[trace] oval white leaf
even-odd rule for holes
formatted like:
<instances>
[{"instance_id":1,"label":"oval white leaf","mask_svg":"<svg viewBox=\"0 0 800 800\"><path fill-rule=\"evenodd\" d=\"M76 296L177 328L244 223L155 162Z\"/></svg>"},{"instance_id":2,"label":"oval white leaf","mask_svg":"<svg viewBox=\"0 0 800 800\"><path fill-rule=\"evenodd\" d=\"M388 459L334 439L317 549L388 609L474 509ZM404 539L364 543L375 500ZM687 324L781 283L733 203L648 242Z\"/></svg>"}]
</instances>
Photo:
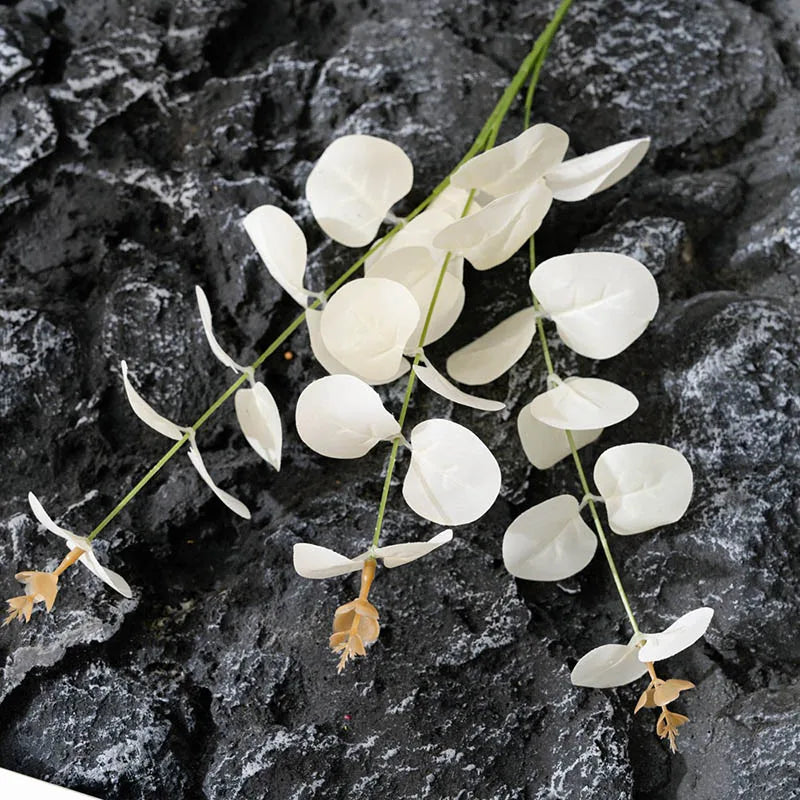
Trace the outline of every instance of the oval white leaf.
<instances>
[{"instance_id":1,"label":"oval white leaf","mask_svg":"<svg viewBox=\"0 0 800 800\"><path fill-rule=\"evenodd\" d=\"M634 394L612 382L595 378L570 377L549 390L537 396L530 405L531 414L541 422L550 427L573 431L599 429L613 425L631 416L637 410L639 403Z\"/></svg>"},{"instance_id":2,"label":"oval white leaf","mask_svg":"<svg viewBox=\"0 0 800 800\"><path fill-rule=\"evenodd\" d=\"M572 683L577 686L596 688L610 688L625 685L634 681L647 672L647 667L638 660L638 651L635 645L606 644L592 650L581 658L572 670L571 677Z\"/></svg>"},{"instance_id":3,"label":"oval white leaf","mask_svg":"<svg viewBox=\"0 0 800 800\"><path fill-rule=\"evenodd\" d=\"M434 238L434 246L464 256L477 270L487 270L508 260L538 229L552 202L552 193L543 181L537 181L530 187L494 200L476 213L459 220L443 230Z\"/></svg>"},{"instance_id":4,"label":"oval white leaf","mask_svg":"<svg viewBox=\"0 0 800 800\"><path fill-rule=\"evenodd\" d=\"M586 252L554 257L538 265L530 277L530 289L556 325L560 336L566 345L580 354L593 359L611 358L621 352L642 334L657 311L659 300L655 279L641 263L627 256L602 252Z\"/></svg>"},{"instance_id":5,"label":"oval white leaf","mask_svg":"<svg viewBox=\"0 0 800 800\"><path fill-rule=\"evenodd\" d=\"M412 293L403 285L385 278L362 278L346 284L334 294L322 312L320 329L323 340L330 354L350 371L376 382L387 380L399 372L407 342L419 323L420 309Z\"/></svg>"},{"instance_id":6,"label":"oval white leaf","mask_svg":"<svg viewBox=\"0 0 800 800\"><path fill-rule=\"evenodd\" d=\"M86 568L105 583L123 596L129 599L132 597L132 591L130 586L122 576L100 564L89 545L89 549L79 558L79 562L83 564Z\"/></svg>"},{"instance_id":7,"label":"oval white leaf","mask_svg":"<svg viewBox=\"0 0 800 800\"><path fill-rule=\"evenodd\" d=\"M486 411L498 411L505 408L505 403L475 396L464 392L452 384L426 360L426 365L418 364L414 369L416 375L423 384L433 391L452 402L479 410Z\"/></svg>"},{"instance_id":8,"label":"oval white leaf","mask_svg":"<svg viewBox=\"0 0 800 800\"><path fill-rule=\"evenodd\" d=\"M461 166L451 177L451 184L464 189L478 189L494 197L498 197L523 190L561 162L567 151L570 138L564 131L551 124L541 123L529 128L515 138L474 157Z\"/></svg>"},{"instance_id":9,"label":"oval white leaf","mask_svg":"<svg viewBox=\"0 0 800 800\"><path fill-rule=\"evenodd\" d=\"M650 142L649 137L622 142L566 161L548 171L545 177L555 199L563 201L579 201L608 188L624 178L641 162L647 152Z\"/></svg>"},{"instance_id":10,"label":"oval white leaf","mask_svg":"<svg viewBox=\"0 0 800 800\"><path fill-rule=\"evenodd\" d=\"M394 382L398 378L410 371L410 363L403 357L397 370L390 378L380 381L370 381L348 369L330 354L322 338L320 327L321 325L322 311L315 309L306 309L306 322L308 326L311 349L316 359L323 368L331 374L352 374L372 385L381 385Z\"/></svg>"},{"instance_id":11,"label":"oval white leaf","mask_svg":"<svg viewBox=\"0 0 800 800\"><path fill-rule=\"evenodd\" d=\"M647 443L631 443L607 449L597 460L594 471L594 481L605 502L610 526L614 532L623 535L635 534L675 522L682 517L688 507L693 492L693 477L690 465L679 451L663 445Z\"/></svg>"},{"instance_id":12,"label":"oval white leaf","mask_svg":"<svg viewBox=\"0 0 800 800\"><path fill-rule=\"evenodd\" d=\"M325 150L309 175L306 184L306 195L315 219L326 234L339 243L351 247L364 246L372 240L390 208L410 191L413 183L413 166L407 155L396 145L381 138L365 135L347 135L334 140Z\"/></svg>"},{"instance_id":13,"label":"oval white leaf","mask_svg":"<svg viewBox=\"0 0 800 800\"><path fill-rule=\"evenodd\" d=\"M473 194L471 202L469 199L470 191L453 185L449 183L431 203L428 209L444 212L450 217L450 222L475 213L483 207Z\"/></svg>"},{"instance_id":14,"label":"oval white leaf","mask_svg":"<svg viewBox=\"0 0 800 800\"><path fill-rule=\"evenodd\" d=\"M155 411L139 394L133 387L128 377L127 363L123 360L121 364L122 375L125 392L132 409L138 418L150 427L165 436L177 441L183 438L184 432L180 427Z\"/></svg>"},{"instance_id":15,"label":"oval white leaf","mask_svg":"<svg viewBox=\"0 0 800 800\"><path fill-rule=\"evenodd\" d=\"M332 375L314 381L305 388L299 397L296 408L296 424L299 436L307 446L322 455L333 458L357 458L364 455L379 441L391 439L400 434L400 426L391 414L385 409L377 392L360 379L349 375Z\"/></svg>"},{"instance_id":16,"label":"oval white leaf","mask_svg":"<svg viewBox=\"0 0 800 800\"><path fill-rule=\"evenodd\" d=\"M209 474L197 447L195 442L192 438L187 454L191 462L204 482L209 486L213 492L229 509L238 515L246 519L251 519L251 514L246 505L221 488L217 486Z\"/></svg>"},{"instance_id":17,"label":"oval white leaf","mask_svg":"<svg viewBox=\"0 0 800 800\"><path fill-rule=\"evenodd\" d=\"M404 565L424 556L446 543L450 542L454 536L452 530L447 530L439 533L426 542L412 542L379 547L374 550L374 556L383 559L384 567L393 568Z\"/></svg>"},{"instance_id":18,"label":"oval white leaf","mask_svg":"<svg viewBox=\"0 0 800 800\"><path fill-rule=\"evenodd\" d=\"M62 538L69 540L75 535L72 532L57 525L47 513L38 499L33 492L28 492L28 502L35 517L39 523L51 532Z\"/></svg>"},{"instance_id":19,"label":"oval white leaf","mask_svg":"<svg viewBox=\"0 0 800 800\"><path fill-rule=\"evenodd\" d=\"M322 579L350 573L360 570L366 560L366 556L349 559L330 549L307 543L296 543L293 548L293 564L296 571L300 576L311 579Z\"/></svg>"},{"instance_id":20,"label":"oval white leaf","mask_svg":"<svg viewBox=\"0 0 800 800\"><path fill-rule=\"evenodd\" d=\"M467 385L479 385L491 382L502 375L521 358L531 345L536 329L536 311L530 306L515 313L474 341L450 355L446 363L447 372L456 380Z\"/></svg>"},{"instance_id":21,"label":"oval white leaf","mask_svg":"<svg viewBox=\"0 0 800 800\"><path fill-rule=\"evenodd\" d=\"M280 415L274 398L266 386L261 382L257 382L250 388L244 388L237 391L234 397L235 410L240 427L248 442L258 455L280 471L282 446L282 427Z\"/></svg>"},{"instance_id":22,"label":"oval white leaf","mask_svg":"<svg viewBox=\"0 0 800 800\"><path fill-rule=\"evenodd\" d=\"M232 369L234 372L241 373L245 372L245 368L232 359L223 349L219 344L213 331L213 327L211 310L206 295L200 286L195 286L196 295L203 328L210 348L212 352L222 364Z\"/></svg>"},{"instance_id":23,"label":"oval white leaf","mask_svg":"<svg viewBox=\"0 0 800 800\"><path fill-rule=\"evenodd\" d=\"M517 428L521 443L526 456L532 465L540 470L547 469L569 455L571 451L568 438L564 430L551 427L534 418L531 412L531 404L527 404L519 413L517 420ZM573 439L578 450L597 439L601 435L603 428L573 432Z\"/></svg>"},{"instance_id":24,"label":"oval white leaf","mask_svg":"<svg viewBox=\"0 0 800 800\"><path fill-rule=\"evenodd\" d=\"M459 525L471 522L482 516L493 504L499 493L501 482L500 468L495 458L483 442L467 428L445 419L431 419L417 425L411 432L410 439L412 454L408 471L403 486L403 496L410 507L421 516L438 524Z\"/></svg>"},{"instance_id":25,"label":"oval white leaf","mask_svg":"<svg viewBox=\"0 0 800 800\"><path fill-rule=\"evenodd\" d=\"M669 658L688 648L703 636L708 628L714 613L713 609L706 607L701 607L685 614L661 633L644 633L645 643L639 650L638 656L639 662L652 662Z\"/></svg>"},{"instance_id":26,"label":"oval white leaf","mask_svg":"<svg viewBox=\"0 0 800 800\"><path fill-rule=\"evenodd\" d=\"M516 577L528 580L545 581L559 581L578 573L591 562L597 547L597 538L581 517L577 499L568 495L560 495L537 505L520 514L506 530L503 540L502 549L504 563L507 570Z\"/></svg>"},{"instance_id":27,"label":"oval white leaf","mask_svg":"<svg viewBox=\"0 0 800 800\"><path fill-rule=\"evenodd\" d=\"M419 346L423 327L444 261L437 261L431 250L421 247L408 247L391 253L377 263L370 272L370 278L382 278L394 281L406 287L412 294L420 312L419 321L408 338L405 349L406 353L414 352ZM460 280L445 270L426 336L424 344L432 343L447 333L458 319L465 301L465 290Z\"/></svg>"},{"instance_id":28,"label":"oval white leaf","mask_svg":"<svg viewBox=\"0 0 800 800\"><path fill-rule=\"evenodd\" d=\"M289 214L276 206L263 205L248 213L243 222L244 227L270 274L276 281L301 307L305 307L309 292L303 287L307 258L307 243L302 231Z\"/></svg>"}]
</instances>

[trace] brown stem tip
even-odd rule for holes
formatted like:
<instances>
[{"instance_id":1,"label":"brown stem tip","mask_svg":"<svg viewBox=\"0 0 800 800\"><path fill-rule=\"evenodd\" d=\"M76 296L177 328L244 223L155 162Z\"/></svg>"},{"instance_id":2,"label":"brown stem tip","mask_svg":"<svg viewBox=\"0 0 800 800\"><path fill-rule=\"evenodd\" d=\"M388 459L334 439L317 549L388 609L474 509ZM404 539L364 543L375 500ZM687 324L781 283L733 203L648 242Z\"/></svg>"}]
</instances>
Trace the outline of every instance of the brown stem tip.
<instances>
[{"instance_id":1,"label":"brown stem tip","mask_svg":"<svg viewBox=\"0 0 800 800\"><path fill-rule=\"evenodd\" d=\"M682 691L695 688L694 684L686 680L674 679L661 680L657 677L653 663L648 661L647 665L651 680L635 706L634 713L638 712L641 708L661 708L661 713L657 721L656 730L659 738L669 738L670 748L673 753L677 753L677 744L678 728L690 720L687 716L668 710L667 705L677 699Z\"/></svg>"},{"instance_id":2,"label":"brown stem tip","mask_svg":"<svg viewBox=\"0 0 800 800\"><path fill-rule=\"evenodd\" d=\"M376 565L375 559L365 562L362 569L360 594L358 598L339 607L334 614L333 633L330 639L330 647L336 653L341 653L336 672L341 673L351 658L366 655L366 646L377 640L381 628L378 622L379 612L367 599L375 575Z\"/></svg>"}]
</instances>

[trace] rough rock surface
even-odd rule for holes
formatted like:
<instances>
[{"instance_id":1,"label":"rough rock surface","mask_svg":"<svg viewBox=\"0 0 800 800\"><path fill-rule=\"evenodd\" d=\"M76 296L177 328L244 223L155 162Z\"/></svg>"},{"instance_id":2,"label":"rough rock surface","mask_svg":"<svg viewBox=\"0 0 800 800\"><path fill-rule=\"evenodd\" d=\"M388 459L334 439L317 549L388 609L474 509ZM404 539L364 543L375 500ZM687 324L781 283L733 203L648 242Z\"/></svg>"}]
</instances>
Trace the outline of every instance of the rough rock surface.
<instances>
[{"instance_id":1,"label":"rough rock surface","mask_svg":"<svg viewBox=\"0 0 800 800\"><path fill-rule=\"evenodd\" d=\"M561 492L580 493L569 462L540 474L526 464L513 427L517 411L543 383L541 359L533 352L490 390L510 407L492 419L418 392L411 418L449 414L474 428L497 454L505 473L502 497L481 521L458 530L454 543L414 566L379 574L373 591L384 628L368 656L337 678L326 645L333 609L355 595L355 579L305 582L291 570L291 545L305 539L347 553L361 551L374 523L384 453L335 464L303 449L292 427L292 407L305 382L321 375L301 329L262 370L284 413L284 467L277 475L245 445L229 405L200 433L201 446L213 476L255 510L252 523L233 518L209 493L181 454L98 540L98 552L135 587L132 601L114 596L84 571L72 570L52 613L0 632L0 765L112 800L140 798L494 798L800 798L797 779L798 675L800 362L800 10L787 0L575 0L544 70L535 116L566 127L578 154L634 135L654 137L648 160L629 179L586 203L555 206L537 240L541 257L581 248L609 248L643 259L658 279L663 303L654 324L623 356L599 364L580 359L553 340L557 368L616 379L639 395L640 411L585 450L588 465L608 445L650 440L680 447L695 468L696 491L689 513L675 526L611 542L643 628L659 627L701 603L717 609L706 639L668 663L671 673L698 683L680 706L692 718L673 757L655 736L653 713L632 714L638 687L603 692L573 689L568 670L586 649L627 636L625 619L601 555L581 575L555 585L514 582L503 569L499 543L509 521L526 506ZM117 369L126 357L144 394L167 415L187 423L209 405L230 379L208 353L194 308L193 284L203 284L215 310L218 335L243 360L262 350L297 312L261 267L239 223L245 212L263 202L282 204L309 234L311 281L322 288L353 258L314 229L302 188L312 162L335 135L355 131L387 136L408 149L417 169L409 209L457 161L556 4L475 0L274 0L264 5L246 0L13 0L0 7L0 552L2 598L17 593L16 570L55 567L64 550L26 512L29 489L68 527L88 531L166 449L127 409ZM520 257L490 273L467 273L468 310L457 330L430 352L442 356L526 303L526 263ZM397 484L392 492L384 540L419 539L432 533L403 504ZM397 409L403 388L384 392Z\"/></svg>"}]
</instances>

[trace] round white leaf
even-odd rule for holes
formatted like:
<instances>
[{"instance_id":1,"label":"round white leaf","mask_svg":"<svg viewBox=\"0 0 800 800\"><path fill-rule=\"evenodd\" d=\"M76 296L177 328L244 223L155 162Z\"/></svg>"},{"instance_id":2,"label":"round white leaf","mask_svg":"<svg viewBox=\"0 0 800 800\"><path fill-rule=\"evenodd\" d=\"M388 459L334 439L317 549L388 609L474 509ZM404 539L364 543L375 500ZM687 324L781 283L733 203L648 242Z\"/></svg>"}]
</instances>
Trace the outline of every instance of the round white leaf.
<instances>
[{"instance_id":1,"label":"round white leaf","mask_svg":"<svg viewBox=\"0 0 800 800\"><path fill-rule=\"evenodd\" d=\"M423 327L444 261L438 261L431 250L421 247L408 247L391 253L377 263L370 272L370 278L382 278L394 281L406 287L412 294L420 312L419 321L407 340L405 352L414 352L419 346ZM465 301L465 290L460 280L445 270L424 344L432 343L448 332L458 319Z\"/></svg>"},{"instance_id":2,"label":"round white leaf","mask_svg":"<svg viewBox=\"0 0 800 800\"><path fill-rule=\"evenodd\" d=\"M581 658L571 672L571 682L577 686L596 688L610 688L629 684L647 672L647 666L641 663L637 657L638 651L635 645L606 644L592 650Z\"/></svg>"},{"instance_id":3,"label":"round white leaf","mask_svg":"<svg viewBox=\"0 0 800 800\"><path fill-rule=\"evenodd\" d=\"M612 382L595 378L571 377L551 389L537 396L530 405L531 414L541 422L551 427L566 430L586 430L599 429L616 424L632 415L638 407L638 400L634 394Z\"/></svg>"},{"instance_id":4,"label":"round white leaf","mask_svg":"<svg viewBox=\"0 0 800 800\"><path fill-rule=\"evenodd\" d=\"M348 135L336 139L327 147L309 175L306 184L306 195L317 223L333 240L350 247L365 246L372 240L390 208L410 191L413 183L413 166L407 155L396 145L381 138L365 135Z\"/></svg>"},{"instance_id":5,"label":"round white leaf","mask_svg":"<svg viewBox=\"0 0 800 800\"><path fill-rule=\"evenodd\" d=\"M547 469L569 455L571 451L566 431L548 426L533 417L531 410L531 404L527 404L519 413L517 420L517 428L521 443L526 456L532 465L540 470ZM573 432L573 439L578 450L597 439L602 432L602 428Z\"/></svg>"},{"instance_id":6,"label":"round white leaf","mask_svg":"<svg viewBox=\"0 0 800 800\"><path fill-rule=\"evenodd\" d=\"M669 658L688 648L703 636L709 626L714 613L713 609L706 607L701 607L685 614L662 632L653 634L644 632L645 644L639 649L638 658L640 662L653 662Z\"/></svg>"},{"instance_id":7,"label":"round white leaf","mask_svg":"<svg viewBox=\"0 0 800 800\"><path fill-rule=\"evenodd\" d=\"M607 449L597 460L594 471L594 481L605 502L610 526L615 533L626 535L638 533L675 522L683 516L691 499L693 487L693 477L690 465L679 451L663 445L646 443L631 443Z\"/></svg>"},{"instance_id":8,"label":"round white leaf","mask_svg":"<svg viewBox=\"0 0 800 800\"><path fill-rule=\"evenodd\" d=\"M481 517L491 506L499 493L501 482L500 469L495 458L483 442L468 429L449 420L431 419L417 425L411 432L410 439L412 454L408 471L403 486L403 496L410 507L421 516L438 524L457 525L469 523Z\"/></svg>"},{"instance_id":9,"label":"round white leaf","mask_svg":"<svg viewBox=\"0 0 800 800\"><path fill-rule=\"evenodd\" d=\"M303 287L307 257L307 244L303 232L291 217L281 209L271 205L263 205L250 212L243 221L244 227L270 274L279 284L301 307L305 307L309 292Z\"/></svg>"},{"instance_id":10,"label":"round white leaf","mask_svg":"<svg viewBox=\"0 0 800 800\"><path fill-rule=\"evenodd\" d=\"M538 229L552 202L551 192L543 181L537 181L531 186L520 191L496 199L476 213L459 220L440 232L434 240L434 246L464 256L477 270L487 270L508 260Z\"/></svg>"},{"instance_id":11,"label":"round white leaf","mask_svg":"<svg viewBox=\"0 0 800 800\"><path fill-rule=\"evenodd\" d=\"M241 373L245 372L245 368L233 360L223 349L219 344L213 331L213 327L211 311L206 295L200 286L195 286L197 300L203 328L210 348L212 352L222 364L232 369L234 372Z\"/></svg>"},{"instance_id":12,"label":"round white leaf","mask_svg":"<svg viewBox=\"0 0 800 800\"><path fill-rule=\"evenodd\" d=\"M564 131L550 124L541 123L527 129L515 138L474 157L461 166L451 177L451 184L464 189L478 189L494 197L500 197L526 188L560 163L567 151L570 138Z\"/></svg>"},{"instance_id":13,"label":"round white leaf","mask_svg":"<svg viewBox=\"0 0 800 800\"><path fill-rule=\"evenodd\" d=\"M403 285L385 278L362 278L346 284L334 294L322 312L320 329L323 341L330 354L350 371L362 376L367 380L377 382L388 380L400 370L407 342L419 323L420 309L412 293Z\"/></svg>"},{"instance_id":14,"label":"round white leaf","mask_svg":"<svg viewBox=\"0 0 800 800\"><path fill-rule=\"evenodd\" d=\"M650 138L644 138L622 142L564 162L549 170L545 177L555 199L563 201L578 201L604 190L626 177L643 159L649 147Z\"/></svg>"},{"instance_id":15,"label":"round white leaf","mask_svg":"<svg viewBox=\"0 0 800 800\"><path fill-rule=\"evenodd\" d=\"M366 560L366 556L349 559L327 548L307 543L296 543L293 549L293 562L296 572L303 577L313 579L322 579L350 573L360 570Z\"/></svg>"},{"instance_id":16,"label":"round white leaf","mask_svg":"<svg viewBox=\"0 0 800 800\"><path fill-rule=\"evenodd\" d=\"M499 411L506 407L503 402L482 398L463 392L451 383L426 360L426 365L418 364L415 368L415 374L423 384L436 393L455 403L483 411Z\"/></svg>"},{"instance_id":17,"label":"round white leaf","mask_svg":"<svg viewBox=\"0 0 800 800\"><path fill-rule=\"evenodd\" d=\"M448 373L456 380L467 385L479 385L491 382L503 374L521 358L531 345L536 329L536 312L530 307L517 312L468 345L450 355L446 363Z\"/></svg>"},{"instance_id":18,"label":"round white leaf","mask_svg":"<svg viewBox=\"0 0 800 800\"><path fill-rule=\"evenodd\" d=\"M216 484L211 477L197 448L196 443L192 438L187 454L191 462L202 479L209 487L212 491L229 509L238 515L246 519L251 519L251 514L246 505L218 486Z\"/></svg>"},{"instance_id":19,"label":"round white leaf","mask_svg":"<svg viewBox=\"0 0 800 800\"><path fill-rule=\"evenodd\" d=\"M454 536L452 530L447 530L439 533L426 542L415 542L405 543L376 548L373 554L377 557L383 559L384 567L393 568L404 565L424 556L446 543L450 542Z\"/></svg>"},{"instance_id":20,"label":"round white leaf","mask_svg":"<svg viewBox=\"0 0 800 800\"><path fill-rule=\"evenodd\" d=\"M473 194L471 202L469 199L470 191L450 184L431 202L428 210L442 211L450 217L450 222L475 213L483 207Z\"/></svg>"},{"instance_id":21,"label":"round white leaf","mask_svg":"<svg viewBox=\"0 0 800 800\"><path fill-rule=\"evenodd\" d=\"M394 382L398 378L407 373L410 368L410 363L404 357L400 363L397 372L387 379L380 381L370 381L348 369L330 354L322 338L320 327L321 325L322 311L315 309L307 309L306 314L306 321L309 332L309 338L312 352L319 363L329 374L353 374L371 385L380 385Z\"/></svg>"},{"instance_id":22,"label":"round white leaf","mask_svg":"<svg viewBox=\"0 0 800 800\"><path fill-rule=\"evenodd\" d=\"M240 427L248 442L258 455L280 471L282 444L282 428L280 416L274 397L263 383L257 382L250 388L244 388L237 391L234 397L235 410Z\"/></svg>"},{"instance_id":23,"label":"round white leaf","mask_svg":"<svg viewBox=\"0 0 800 800\"><path fill-rule=\"evenodd\" d=\"M604 359L617 355L639 337L656 313L659 300L656 282L646 267L634 259L623 255L601 252L586 252L555 257L542 262L531 275L530 288L548 315L552 318L564 343L579 354L596 359Z\"/></svg>"},{"instance_id":24,"label":"round white leaf","mask_svg":"<svg viewBox=\"0 0 800 800\"><path fill-rule=\"evenodd\" d=\"M522 579L541 581L559 581L578 573L591 562L597 547L597 538L581 517L577 499L568 495L560 495L537 505L520 514L506 530L503 540L502 550L505 567L514 576Z\"/></svg>"},{"instance_id":25,"label":"round white leaf","mask_svg":"<svg viewBox=\"0 0 800 800\"><path fill-rule=\"evenodd\" d=\"M139 394L133 387L128 377L127 363L123 360L121 364L122 375L125 392L132 409L138 418L150 427L165 436L177 441L183 438L183 430L177 425L155 411Z\"/></svg>"},{"instance_id":26,"label":"round white leaf","mask_svg":"<svg viewBox=\"0 0 800 800\"><path fill-rule=\"evenodd\" d=\"M322 455L333 458L357 458L364 455L379 441L392 439L400 433L399 425L392 415L385 409L377 392L361 380L351 375L332 375L314 381L305 388L299 397L296 408L296 424L299 436L308 447Z\"/></svg>"}]
</instances>

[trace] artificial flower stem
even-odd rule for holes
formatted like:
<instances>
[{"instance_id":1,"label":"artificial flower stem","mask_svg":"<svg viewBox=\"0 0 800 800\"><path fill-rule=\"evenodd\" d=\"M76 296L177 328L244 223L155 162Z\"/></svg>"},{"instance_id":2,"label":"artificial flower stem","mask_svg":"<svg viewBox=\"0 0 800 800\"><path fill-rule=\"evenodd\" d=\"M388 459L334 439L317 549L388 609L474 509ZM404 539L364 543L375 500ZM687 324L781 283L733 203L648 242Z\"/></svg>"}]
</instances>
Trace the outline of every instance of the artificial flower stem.
<instances>
[{"instance_id":1,"label":"artificial flower stem","mask_svg":"<svg viewBox=\"0 0 800 800\"><path fill-rule=\"evenodd\" d=\"M85 551L82 549L77 547L72 549L53 572L52 574L58 577L67 569L79 560Z\"/></svg>"}]
</instances>

